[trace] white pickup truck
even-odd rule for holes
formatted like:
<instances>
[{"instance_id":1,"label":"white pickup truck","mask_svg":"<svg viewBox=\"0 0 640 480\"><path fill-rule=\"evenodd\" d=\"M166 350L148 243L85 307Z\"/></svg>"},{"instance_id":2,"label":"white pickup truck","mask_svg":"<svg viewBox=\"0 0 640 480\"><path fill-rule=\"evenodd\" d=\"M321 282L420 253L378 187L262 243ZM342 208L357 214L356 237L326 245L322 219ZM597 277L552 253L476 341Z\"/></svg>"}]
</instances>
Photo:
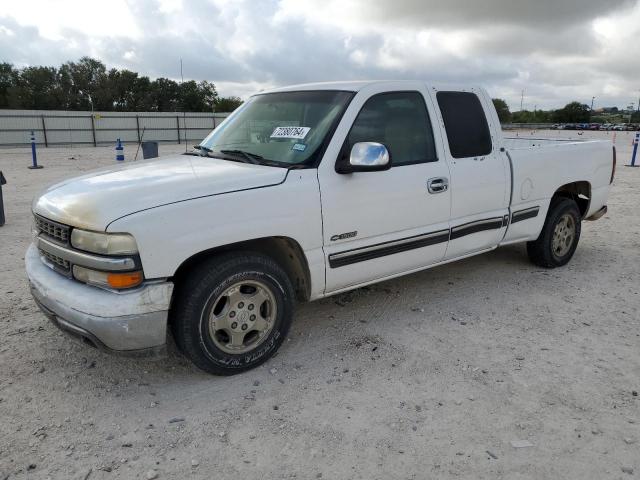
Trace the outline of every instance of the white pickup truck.
<instances>
[{"instance_id":1,"label":"white pickup truck","mask_svg":"<svg viewBox=\"0 0 640 480\"><path fill-rule=\"evenodd\" d=\"M54 185L34 200L35 238L26 255L26 268L35 301L57 326L91 345L110 352L134 355L162 353L171 331L179 349L200 368L214 374L231 375L259 365L273 355L284 340L292 321L294 299L309 301L495 249L499 246L525 241L531 261L543 267L559 267L569 262L578 244L582 222L603 216L615 170L615 153L610 142L504 138L490 97L482 88L440 89L421 82L380 82L310 83L255 94L189 153L108 168Z\"/></svg>"}]
</instances>

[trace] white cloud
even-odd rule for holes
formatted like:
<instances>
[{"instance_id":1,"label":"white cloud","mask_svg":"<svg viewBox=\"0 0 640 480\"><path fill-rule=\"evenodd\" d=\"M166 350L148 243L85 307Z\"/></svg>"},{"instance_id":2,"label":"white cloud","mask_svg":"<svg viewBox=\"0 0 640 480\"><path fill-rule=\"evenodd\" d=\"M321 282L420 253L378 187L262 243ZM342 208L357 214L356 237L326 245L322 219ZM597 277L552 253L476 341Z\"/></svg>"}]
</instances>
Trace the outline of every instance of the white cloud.
<instances>
[{"instance_id":1,"label":"white cloud","mask_svg":"<svg viewBox=\"0 0 640 480\"><path fill-rule=\"evenodd\" d=\"M134 38L138 38L141 33L125 0L112 0L104 2L80 0L30 1L0 0L0 12L16 20L21 25L38 27L39 34L48 39L56 40L65 39L65 30L70 29L91 36L105 37L123 35Z\"/></svg>"},{"instance_id":2,"label":"white cloud","mask_svg":"<svg viewBox=\"0 0 640 480\"><path fill-rule=\"evenodd\" d=\"M0 60L19 64L57 64L89 54L112 66L134 69L144 75L179 78L179 61L184 60L185 78L206 79L215 82L221 94L244 96L270 86L313 81L374 78L418 78L441 83L469 83L486 85L492 95L505 98L513 109L519 108L521 91L526 90L525 108L558 107L573 99L588 103L594 95L599 105L624 105L638 96L640 64L633 49L640 37L640 0L482 0L311 0L113 0L107 3L70 0L23 2L0 0Z\"/></svg>"}]
</instances>

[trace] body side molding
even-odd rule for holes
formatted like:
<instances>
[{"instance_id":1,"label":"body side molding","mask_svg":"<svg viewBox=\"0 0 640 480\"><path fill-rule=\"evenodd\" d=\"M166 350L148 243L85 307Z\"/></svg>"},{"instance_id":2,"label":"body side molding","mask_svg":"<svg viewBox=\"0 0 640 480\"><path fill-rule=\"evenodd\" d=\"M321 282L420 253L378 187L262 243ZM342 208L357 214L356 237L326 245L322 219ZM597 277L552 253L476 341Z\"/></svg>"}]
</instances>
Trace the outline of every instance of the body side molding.
<instances>
[{"instance_id":1,"label":"body side molding","mask_svg":"<svg viewBox=\"0 0 640 480\"><path fill-rule=\"evenodd\" d=\"M513 212L512 216L511 223L515 223L532 218L534 218L538 215L540 207L536 206L514 212Z\"/></svg>"}]
</instances>

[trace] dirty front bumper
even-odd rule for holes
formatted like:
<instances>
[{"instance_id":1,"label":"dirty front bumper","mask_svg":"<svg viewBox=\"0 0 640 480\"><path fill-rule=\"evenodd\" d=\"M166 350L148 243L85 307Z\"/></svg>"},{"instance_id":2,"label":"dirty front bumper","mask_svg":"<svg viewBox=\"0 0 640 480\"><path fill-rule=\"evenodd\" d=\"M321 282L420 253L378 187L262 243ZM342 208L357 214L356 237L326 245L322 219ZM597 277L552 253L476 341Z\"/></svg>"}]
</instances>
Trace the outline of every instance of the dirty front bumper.
<instances>
[{"instance_id":1,"label":"dirty front bumper","mask_svg":"<svg viewBox=\"0 0 640 480\"><path fill-rule=\"evenodd\" d=\"M158 356L163 354L166 348L168 311L174 284L170 282L146 283L134 290L121 292L109 291L86 285L57 273L43 263L36 247L32 244L24 257L32 294L37 304L49 319L60 329L85 343L96 347L107 352L130 356Z\"/></svg>"}]
</instances>

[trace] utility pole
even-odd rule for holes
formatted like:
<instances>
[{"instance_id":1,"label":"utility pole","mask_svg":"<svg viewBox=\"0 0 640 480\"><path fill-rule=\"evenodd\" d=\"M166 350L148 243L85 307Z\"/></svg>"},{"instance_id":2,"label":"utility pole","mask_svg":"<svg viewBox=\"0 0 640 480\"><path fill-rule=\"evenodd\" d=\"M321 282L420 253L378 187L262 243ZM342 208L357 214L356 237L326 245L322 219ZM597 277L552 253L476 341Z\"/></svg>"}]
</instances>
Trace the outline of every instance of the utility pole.
<instances>
[{"instance_id":1,"label":"utility pole","mask_svg":"<svg viewBox=\"0 0 640 480\"><path fill-rule=\"evenodd\" d=\"M184 101L184 90L182 93L183 97L182 101L183 117L183 124L185 140L185 153L187 153L187 146L188 140L187 140L186 117L186 113ZM182 88L184 82L183 69L183 61L181 56L180 61L180 65L181 82L180 84ZM179 136L179 127L178 128L178 138ZM179 121L178 124L179 125Z\"/></svg>"},{"instance_id":2,"label":"utility pole","mask_svg":"<svg viewBox=\"0 0 640 480\"><path fill-rule=\"evenodd\" d=\"M523 102L525 90L523 89L521 94L521 98L520 111L524 110L523 109Z\"/></svg>"},{"instance_id":3,"label":"utility pole","mask_svg":"<svg viewBox=\"0 0 640 480\"><path fill-rule=\"evenodd\" d=\"M594 100L597 97L593 96L591 102L589 118L590 122L592 117L593 111Z\"/></svg>"}]
</instances>

